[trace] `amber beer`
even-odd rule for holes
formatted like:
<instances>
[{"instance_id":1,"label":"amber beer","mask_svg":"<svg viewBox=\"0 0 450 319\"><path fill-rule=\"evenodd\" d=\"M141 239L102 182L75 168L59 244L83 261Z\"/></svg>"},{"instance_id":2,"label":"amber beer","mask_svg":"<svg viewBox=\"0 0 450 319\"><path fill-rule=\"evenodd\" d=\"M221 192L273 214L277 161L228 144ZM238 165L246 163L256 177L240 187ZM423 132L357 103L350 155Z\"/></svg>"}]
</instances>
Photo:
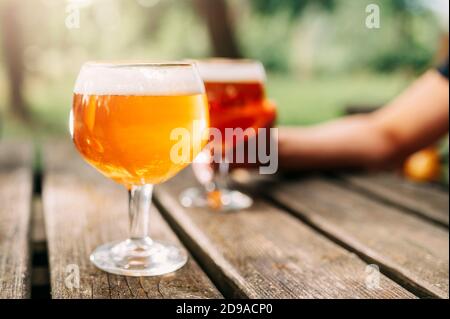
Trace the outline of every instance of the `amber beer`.
<instances>
[{"instance_id":1,"label":"amber beer","mask_svg":"<svg viewBox=\"0 0 450 319\"><path fill-rule=\"evenodd\" d=\"M258 128L269 128L273 123L276 116L276 110L274 106L270 101L266 100L264 87L265 77L265 72L263 67L259 62L246 60L237 60L215 59L198 62L199 70L204 81L210 109L210 127L217 128L222 134L223 152L235 147L237 143L244 142L235 138L234 140L226 139L225 128L241 128L244 130L252 128L249 132L253 132L256 134Z\"/></svg>"},{"instance_id":2,"label":"amber beer","mask_svg":"<svg viewBox=\"0 0 450 319\"><path fill-rule=\"evenodd\" d=\"M128 90L127 88L111 90L103 88L87 88L80 85L73 95L73 139L76 146L85 159L105 175L114 180L125 185L139 185L160 183L170 178L191 162L195 154L191 153L190 159L182 163L174 162L170 157L170 151L176 141L170 139L171 131L175 128L184 128L193 133L195 120L202 121L204 127L207 127L208 113L205 93L183 87L173 89L169 87L161 88L157 86L146 88L142 93L140 89ZM192 143L203 143L207 141L192 141ZM190 134L199 138L202 136Z\"/></svg>"},{"instance_id":3,"label":"amber beer","mask_svg":"<svg viewBox=\"0 0 450 319\"><path fill-rule=\"evenodd\" d=\"M156 276L173 272L185 265L188 257L185 251L172 244L160 242L149 237L149 219L154 185L167 180L187 165L201 150L204 133L209 125L208 105L203 82L194 64L174 62L160 63L122 63L88 62L83 65L75 83L70 125L71 134L76 147L86 160L106 176L126 186L129 191L129 220L130 232L128 238L122 241L105 243L95 249L90 255L90 261L100 269L113 274L131 276ZM173 138L174 132L182 132L184 138L181 142ZM174 150L180 143L183 147L181 158Z\"/></svg>"}]
</instances>

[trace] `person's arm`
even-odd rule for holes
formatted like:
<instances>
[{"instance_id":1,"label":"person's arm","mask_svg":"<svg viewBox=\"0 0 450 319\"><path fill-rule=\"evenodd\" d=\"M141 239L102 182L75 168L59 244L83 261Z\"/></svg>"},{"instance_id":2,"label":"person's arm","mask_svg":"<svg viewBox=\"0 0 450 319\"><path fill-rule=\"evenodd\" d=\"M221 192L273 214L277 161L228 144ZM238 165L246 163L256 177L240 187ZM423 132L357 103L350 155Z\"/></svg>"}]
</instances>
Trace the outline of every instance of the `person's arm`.
<instances>
[{"instance_id":1,"label":"person's arm","mask_svg":"<svg viewBox=\"0 0 450 319\"><path fill-rule=\"evenodd\" d=\"M449 130L449 81L436 70L430 70L420 78L403 93L387 106L371 114L350 116L327 123L310 127L300 128L279 128L279 161L281 169L295 170L312 169L349 168L385 168L397 165L408 155L435 142Z\"/></svg>"}]
</instances>

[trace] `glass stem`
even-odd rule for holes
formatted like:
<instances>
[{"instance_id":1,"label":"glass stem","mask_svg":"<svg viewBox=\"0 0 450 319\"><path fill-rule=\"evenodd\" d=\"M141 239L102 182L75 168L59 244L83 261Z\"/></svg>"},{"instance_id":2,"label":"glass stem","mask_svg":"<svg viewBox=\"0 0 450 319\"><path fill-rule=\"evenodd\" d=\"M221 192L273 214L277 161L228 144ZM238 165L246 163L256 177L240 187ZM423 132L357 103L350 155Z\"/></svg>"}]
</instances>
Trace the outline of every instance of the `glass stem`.
<instances>
[{"instance_id":1,"label":"glass stem","mask_svg":"<svg viewBox=\"0 0 450 319\"><path fill-rule=\"evenodd\" d=\"M152 199L153 185L149 184L139 186L133 186L129 192L129 210L130 232L130 239L137 243L141 241L148 241L150 239L148 235L149 231L149 218L151 206Z\"/></svg>"},{"instance_id":2,"label":"glass stem","mask_svg":"<svg viewBox=\"0 0 450 319\"><path fill-rule=\"evenodd\" d=\"M219 180L220 182L218 186L219 190L221 188L226 188L229 171L229 167L230 165L226 158L225 158L220 162L219 167Z\"/></svg>"}]
</instances>

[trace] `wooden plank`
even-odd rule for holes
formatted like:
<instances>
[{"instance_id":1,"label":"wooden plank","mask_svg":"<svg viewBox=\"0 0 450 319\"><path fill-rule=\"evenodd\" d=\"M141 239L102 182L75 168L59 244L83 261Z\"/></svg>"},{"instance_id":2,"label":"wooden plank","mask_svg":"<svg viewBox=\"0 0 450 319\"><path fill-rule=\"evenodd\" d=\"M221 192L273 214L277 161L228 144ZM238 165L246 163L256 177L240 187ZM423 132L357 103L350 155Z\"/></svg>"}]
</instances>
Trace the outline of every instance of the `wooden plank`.
<instances>
[{"instance_id":1,"label":"wooden plank","mask_svg":"<svg viewBox=\"0 0 450 319\"><path fill-rule=\"evenodd\" d=\"M156 189L156 198L167 218L216 283L226 297L259 298L413 298L412 294L381 274L379 290L366 286L367 272L367 264L352 254L322 236L292 216L261 200L257 200L252 208L234 213L221 213L195 208L185 209L179 204L178 197L181 191L194 185L195 180L190 169L186 169L169 182L159 185Z\"/></svg>"},{"instance_id":2,"label":"wooden plank","mask_svg":"<svg viewBox=\"0 0 450 319\"><path fill-rule=\"evenodd\" d=\"M261 190L269 197L291 211L309 224L340 243L368 261L379 265L382 270L421 296L448 298L449 270L449 237L448 230L430 223L392 207L388 206L321 178L312 177L294 181L287 181L268 187L260 186Z\"/></svg>"},{"instance_id":3,"label":"wooden plank","mask_svg":"<svg viewBox=\"0 0 450 319\"><path fill-rule=\"evenodd\" d=\"M394 174L382 173L383 174L359 175L343 175L342 178L354 186L391 204L408 209L413 212L426 218L448 227L449 223L449 193L433 185L414 183Z\"/></svg>"},{"instance_id":4,"label":"wooden plank","mask_svg":"<svg viewBox=\"0 0 450 319\"><path fill-rule=\"evenodd\" d=\"M51 142L44 147L44 167L43 204L49 253L52 297L57 298L218 298L222 296L191 257L188 262L182 269L169 275L154 277L129 277L110 275L95 268L89 261L89 255L95 247L102 243L125 238L128 234L127 209L127 193L124 188L103 177L97 172L84 163L71 144ZM154 238L180 243L175 235L161 217L155 208L150 219L150 230ZM79 288L70 288L71 284L65 285L68 269L79 269Z\"/></svg>"},{"instance_id":5,"label":"wooden plank","mask_svg":"<svg viewBox=\"0 0 450 319\"><path fill-rule=\"evenodd\" d=\"M0 298L30 298L30 252L29 231L32 197L32 172L33 148L31 143L15 141L0 141Z\"/></svg>"}]
</instances>

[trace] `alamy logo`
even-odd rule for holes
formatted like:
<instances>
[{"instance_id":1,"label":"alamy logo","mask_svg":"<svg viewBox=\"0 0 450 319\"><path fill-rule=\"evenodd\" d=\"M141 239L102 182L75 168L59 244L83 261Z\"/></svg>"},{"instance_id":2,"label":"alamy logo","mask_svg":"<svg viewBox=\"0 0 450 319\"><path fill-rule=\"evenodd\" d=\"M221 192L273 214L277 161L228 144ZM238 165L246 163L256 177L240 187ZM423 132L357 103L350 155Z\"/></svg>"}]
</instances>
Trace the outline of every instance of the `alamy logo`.
<instances>
[{"instance_id":1,"label":"alamy logo","mask_svg":"<svg viewBox=\"0 0 450 319\"><path fill-rule=\"evenodd\" d=\"M367 5L365 10L368 15L366 17L365 24L368 29L379 29L380 27L380 9L379 5L375 4L371 4Z\"/></svg>"},{"instance_id":2,"label":"alamy logo","mask_svg":"<svg viewBox=\"0 0 450 319\"><path fill-rule=\"evenodd\" d=\"M65 26L69 29L79 29L80 27L80 15L81 5L79 1L74 0L70 0L66 6L65 10L67 15L65 19Z\"/></svg>"},{"instance_id":3,"label":"alamy logo","mask_svg":"<svg viewBox=\"0 0 450 319\"><path fill-rule=\"evenodd\" d=\"M207 158L200 157L196 162L223 163L221 162L242 164L245 163L253 164L258 163L262 164L259 168L260 174L273 174L277 172L278 166L278 146L277 144L278 128L249 128L245 129L239 128L225 128L224 132L216 128L204 128L201 121L193 121L193 127L192 131L186 128L176 128L171 131L169 139L175 142L170 151L170 158L173 163L177 164L190 163L192 153L197 154L202 150L202 141L206 138L210 142L203 148L212 151L213 155Z\"/></svg>"},{"instance_id":4,"label":"alamy logo","mask_svg":"<svg viewBox=\"0 0 450 319\"><path fill-rule=\"evenodd\" d=\"M380 273L379 266L375 264L371 264L366 266L365 273L366 273L365 284L367 289L379 289L380 287Z\"/></svg>"},{"instance_id":5,"label":"alamy logo","mask_svg":"<svg viewBox=\"0 0 450 319\"><path fill-rule=\"evenodd\" d=\"M66 288L71 289L69 290L81 288L80 287L80 273L79 266L75 264L70 264L66 266L65 270L65 274L66 276L64 281Z\"/></svg>"}]
</instances>

